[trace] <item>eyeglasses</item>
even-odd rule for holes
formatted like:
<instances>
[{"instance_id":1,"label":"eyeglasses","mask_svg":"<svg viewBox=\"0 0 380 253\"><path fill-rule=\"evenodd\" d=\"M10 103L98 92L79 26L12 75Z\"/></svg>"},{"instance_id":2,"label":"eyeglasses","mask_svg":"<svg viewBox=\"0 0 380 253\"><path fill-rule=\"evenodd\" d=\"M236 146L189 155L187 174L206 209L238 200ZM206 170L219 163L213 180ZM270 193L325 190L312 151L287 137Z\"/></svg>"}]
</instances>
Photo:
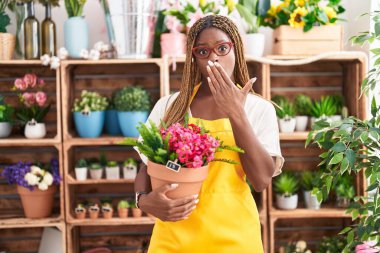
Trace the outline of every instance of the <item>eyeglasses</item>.
<instances>
[{"instance_id":1,"label":"eyeglasses","mask_svg":"<svg viewBox=\"0 0 380 253\"><path fill-rule=\"evenodd\" d=\"M232 42L223 42L218 44L213 47L201 46L195 47L192 49L193 55L197 58L203 59L208 58L212 51L213 51L219 56L224 56L228 54L231 50L234 45Z\"/></svg>"}]
</instances>

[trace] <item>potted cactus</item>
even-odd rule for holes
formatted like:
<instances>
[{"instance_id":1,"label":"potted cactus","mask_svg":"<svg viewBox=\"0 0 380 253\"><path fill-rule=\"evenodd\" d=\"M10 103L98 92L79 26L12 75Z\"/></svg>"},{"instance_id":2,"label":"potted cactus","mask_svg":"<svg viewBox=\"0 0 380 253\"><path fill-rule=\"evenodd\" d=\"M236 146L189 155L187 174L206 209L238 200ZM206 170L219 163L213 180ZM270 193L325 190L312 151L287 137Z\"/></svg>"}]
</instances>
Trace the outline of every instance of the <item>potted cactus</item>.
<instances>
[{"instance_id":1,"label":"potted cactus","mask_svg":"<svg viewBox=\"0 0 380 253\"><path fill-rule=\"evenodd\" d=\"M308 120L311 115L311 113L312 101L310 97L303 94L298 94L295 98L294 103L297 116L296 117L296 131L306 131L308 124Z\"/></svg>"},{"instance_id":2,"label":"potted cactus","mask_svg":"<svg viewBox=\"0 0 380 253\"><path fill-rule=\"evenodd\" d=\"M91 219L97 219L99 216L100 209L98 204L94 203L90 203L88 209L89 214Z\"/></svg>"},{"instance_id":3,"label":"potted cactus","mask_svg":"<svg viewBox=\"0 0 380 253\"><path fill-rule=\"evenodd\" d=\"M84 159L80 159L77 163L75 168L75 172L76 178L78 181L83 181L87 179L88 169L88 165L86 160Z\"/></svg>"},{"instance_id":4,"label":"potted cactus","mask_svg":"<svg viewBox=\"0 0 380 253\"><path fill-rule=\"evenodd\" d=\"M297 178L292 173L288 172L286 173L284 172L279 176L275 178L274 183L274 190L276 194L276 199L277 207L281 209L296 209L298 204L298 197L297 193L299 186L299 184Z\"/></svg>"},{"instance_id":5,"label":"potted cactus","mask_svg":"<svg viewBox=\"0 0 380 253\"><path fill-rule=\"evenodd\" d=\"M105 122L105 132L113 136L122 135L122 134L119 123L117 113L117 109L116 111L114 101L115 97L115 94L113 94L111 98L108 98L108 106L106 111Z\"/></svg>"},{"instance_id":6,"label":"potted cactus","mask_svg":"<svg viewBox=\"0 0 380 253\"><path fill-rule=\"evenodd\" d=\"M147 91L140 87L134 87L130 86L122 89L116 93L114 101L116 109L118 112L118 118L120 127L122 132L124 136L129 137L138 137L139 133L136 128L139 122L145 123L148 117L148 112L150 108L150 97Z\"/></svg>"},{"instance_id":7,"label":"potted cactus","mask_svg":"<svg viewBox=\"0 0 380 253\"><path fill-rule=\"evenodd\" d=\"M101 164L96 162L91 164L90 165L89 169L90 171L90 175L92 179L97 180L101 179L103 174L103 168Z\"/></svg>"},{"instance_id":8,"label":"potted cactus","mask_svg":"<svg viewBox=\"0 0 380 253\"><path fill-rule=\"evenodd\" d=\"M84 204L83 203L79 203L75 208L75 214L77 219L85 219L86 217L86 209Z\"/></svg>"},{"instance_id":9,"label":"potted cactus","mask_svg":"<svg viewBox=\"0 0 380 253\"><path fill-rule=\"evenodd\" d=\"M109 201L103 201L102 205L102 209L103 217L106 219L111 219L113 216L113 210L112 203Z\"/></svg>"},{"instance_id":10,"label":"potted cactus","mask_svg":"<svg viewBox=\"0 0 380 253\"><path fill-rule=\"evenodd\" d=\"M118 214L120 218L127 218L128 216L129 206L130 208L128 201L124 200L120 200L122 201L119 201L118 206Z\"/></svg>"},{"instance_id":11,"label":"potted cactus","mask_svg":"<svg viewBox=\"0 0 380 253\"><path fill-rule=\"evenodd\" d=\"M301 184L303 191L305 204L307 209L311 209L316 210L320 209L320 204L316 196L312 194L313 188L317 186L317 181L319 177L319 174L315 172L306 171L302 173L301 180Z\"/></svg>"},{"instance_id":12,"label":"potted cactus","mask_svg":"<svg viewBox=\"0 0 380 253\"><path fill-rule=\"evenodd\" d=\"M137 172L137 165L138 165L137 161L133 158L129 158L123 162L123 175L124 179L129 179L133 180L136 178Z\"/></svg>"},{"instance_id":13,"label":"potted cactus","mask_svg":"<svg viewBox=\"0 0 380 253\"><path fill-rule=\"evenodd\" d=\"M14 109L12 106L5 103L4 102L4 97L0 95L0 138L4 138L8 137L11 133L12 131L13 117L14 113Z\"/></svg>"},{"instance_id":14,"label":"potted cactus","mask_svg":"<svg viewBox=\"0 0 380 253\"><path fill-rule=\"evenodd\" d=\"M99 93L95 92L90 92L83 89L80 99L75 99L74 105L72 110L76 129L80 137L87 138L95 138L101 135L105 120L105 111L108 105L107 97L102 97Z\"/></svg>"},{"instance_id":15,"label":"potted cactus","mask_svg":"<svg viewBox=\"0 0 380 253\"><path fill-rule=\"evenodd\" d=\"M296 125L295 112L295 108L292 102L289 101L286 97L277 95L272 99L279 107L276 108L276 113L278 118L280 131L283 133L289 133L294 132Z\"/></svg>"},{"instance_id":16,"label":"potted cactus","mask_svg":"<svg viewBox=\"0 0 380 253\"><path fill-rule=\"evenodd\" d=\"M330 122L330 117L336 114L337 109L336 104L336 102L333 97L329 96L322 96L320 100L314 101L311 110L311 116L312 114L311 122L311 126L313 126L316 121L324 120Z\"/></svg>"},{"instance_id":17,"label":"potted cactus","mask_svg":"<svg viewBox=\"0 0 380 253\"><path fill-rule=\"evenodd\" d=\"M343 174L338 180L334 187L336 195L336 201L337 207L342 208L347 208L353 200L356 194L355 189L353 185L353 180L352 176L348 174Z\"/></svg>"},{"instance_id":18,"label":"potted cactus","mask_svg":"<svg viewBox=\"0 0 380 253\"><path fill-rule=\"evenodd\" d=\"M116 179L120 179L120 169L118 163L115 161L108 161L106 167L106 178L112 180Z\"/></svg>"},{"instance_id":19,"label":"potted cactus","mask_svg":"<svg viewBox=\"0 0 380 253\"><path fill-rule=\"evenodd\" d=\"M142 217L142 210L138 208L137 209L136 202L133 200L129 203L132 210L132 214L134 218L137 218Z\"/></svg>"}]
</instances>

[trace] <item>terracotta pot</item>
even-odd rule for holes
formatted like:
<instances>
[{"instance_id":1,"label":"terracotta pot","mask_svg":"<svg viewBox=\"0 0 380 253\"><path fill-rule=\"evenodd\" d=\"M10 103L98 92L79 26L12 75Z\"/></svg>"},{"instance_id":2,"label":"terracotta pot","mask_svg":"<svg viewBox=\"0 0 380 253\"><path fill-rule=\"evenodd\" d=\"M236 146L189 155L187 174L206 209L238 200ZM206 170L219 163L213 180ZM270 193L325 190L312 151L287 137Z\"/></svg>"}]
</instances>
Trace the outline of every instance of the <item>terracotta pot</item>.
<instances>
[{"instance_id":1,"label":"terracotta pot","mask_svg":"<svg viewBox=\"0 0 380 253\"><path fill-rule=\"evenodd\" d=\"M56 192L57 186L55 185L49 186L46 191L41 191L36 187L32 192L27 188L17 185L17 191L20 196L24 210L25 216L28 218L45 218L50 216L52 212L53 208L54 200L54 193Z\"/></svg>"},{"instance_id":2,"label":"terracotta pot","mask_svg":"<svg viewBox=\"0 0 380 253\"><path fill-rule=\"evenodd\" d=\"M91 219L97 219L99 216L99 211L101 210L94 211L90 209L92 208L89 208L88 213L89 211L89 215Z\"/></svg>"},{"instance_id":3,"label":"terracotta pot","mask_svg":"<svg viewBox=\"0 0 380 253\"><path fill-rule=\"evenodd\" d=\"M132 208L132 213L134 218L137 218L142 217L142 210L138 208Z\"/></svg>"},{"instance_id":4,"label":"terracotta pot","mask_svg":"<svg viewBox=\"0 0 380 253\"><path fill-rule=\"evenodd\" d=\"M152 189L158 188L165 184L170 184L175 183L179 186L173 190L168 191L166 195L170 198L175 199L197 194L199 194L203 181L207 178L209 166L205 166L198 168L182 168L177 172L167 168L165 165L154 163L148 160L148 168L147 172L151 178Z\"/></svg>"},{"instance_id":5,"label":"terracotta pot","mask_svg":"<svg viewBox=\"0 0 380 253\"><path fill-rule=\"evenodd\" d=\"M82 212L75 212L77 220L78 219L85 219L86 217L86 211Z\"/></svg>"},{"instance_id":6,"label":"terracotta pot","mask_svg":"<svg viewBox=\"0 0 380 253\"><path fill-rule=\"evenodd\" d=\"M104 212L106 211L101 212L103 213L103 218L107 219L111 219L113 216L113 210L112 209L109 211Z\"/></svg>"},{"instance_id":7,"label":"terracotta pot","mask_svg":"<svg viewBox=\"0 0 380 253\"><path fill-rule=\"evenodd\" d=\"M127 208L118 208L118 214L120 218L127 218L129 213L129 209Z\"/></svg>"},{"instance_id":8,"label":"terracotta pot","mask_svg":"<svg viewBox=\"0 0 380 253\"><path fill-rule=\"evenodd\" d=\"M83 253L112 253L112 251L110 249L106 248L94 248L96 249L92 249L84 251Z\"/></svg>"}]
</instances>

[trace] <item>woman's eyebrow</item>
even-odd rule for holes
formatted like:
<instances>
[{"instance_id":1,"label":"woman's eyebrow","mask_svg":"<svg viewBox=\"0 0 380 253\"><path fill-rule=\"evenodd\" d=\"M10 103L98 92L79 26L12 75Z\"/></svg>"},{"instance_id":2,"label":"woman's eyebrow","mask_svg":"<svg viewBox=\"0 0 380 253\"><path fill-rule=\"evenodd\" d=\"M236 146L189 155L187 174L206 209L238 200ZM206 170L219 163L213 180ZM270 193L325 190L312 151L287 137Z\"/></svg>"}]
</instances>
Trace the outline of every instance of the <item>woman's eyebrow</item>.
<instances>
[{"instance_id":1,"label":"woman's eyebrow","mask_svg":"<svg viewBox=\"0 0 380 253\"><path fill-rule=\"evenodd\" d=\"M227 42L224 38L223 40L219 40L214 43L214 45L222 42ZM207 45L209 44L205 42L203 43L197 43L196 46Z\"/></svg>"}]
</instances>

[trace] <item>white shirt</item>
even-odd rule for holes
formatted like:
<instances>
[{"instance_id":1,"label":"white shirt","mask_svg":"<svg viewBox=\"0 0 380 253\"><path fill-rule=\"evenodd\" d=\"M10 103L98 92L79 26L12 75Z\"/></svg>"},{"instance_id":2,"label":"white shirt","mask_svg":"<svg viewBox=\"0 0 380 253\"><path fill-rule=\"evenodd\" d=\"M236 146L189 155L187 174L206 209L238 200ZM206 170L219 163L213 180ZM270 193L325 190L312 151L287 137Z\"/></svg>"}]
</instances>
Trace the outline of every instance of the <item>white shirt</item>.
<instances>
[{"instance_id":1,"label":"white shirt","mask_svg":"<svg viewBox=\"0 0 380 253\"><path fill-rule=\"evenodd\" d=\"M281 153L279 137L279 131L276 113L274 106L268 101L258 96L252 94L248 94L244 107L245 112L250 123L251 128L254 132L262 145L270 155L276 158L276 169L273 176L274 177L280 174L284 163L284 159ZM178 95L179 91L172 95L168 95L159 99L150 114L146 123L149 127L149 120L152 120L156 125L160 125L160 120L163 119L165 112ZM147 164L148 159L143 154L139 153L142 161ZM189 117L192 116L190 109L189 111ZM135 150L139 152L138 148L134 147ZM142 139L140 135L139 140Z\"/></svg>"}]
</instances>

